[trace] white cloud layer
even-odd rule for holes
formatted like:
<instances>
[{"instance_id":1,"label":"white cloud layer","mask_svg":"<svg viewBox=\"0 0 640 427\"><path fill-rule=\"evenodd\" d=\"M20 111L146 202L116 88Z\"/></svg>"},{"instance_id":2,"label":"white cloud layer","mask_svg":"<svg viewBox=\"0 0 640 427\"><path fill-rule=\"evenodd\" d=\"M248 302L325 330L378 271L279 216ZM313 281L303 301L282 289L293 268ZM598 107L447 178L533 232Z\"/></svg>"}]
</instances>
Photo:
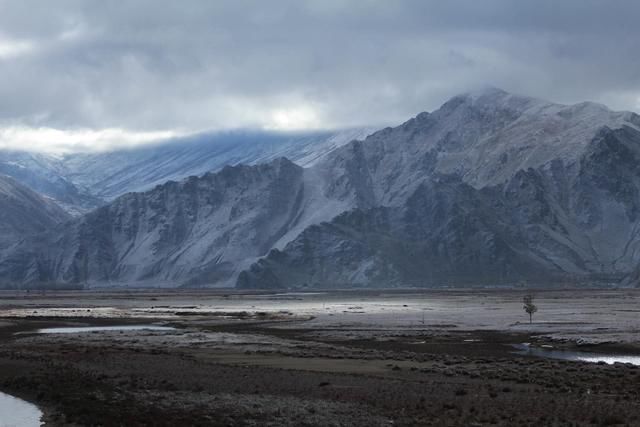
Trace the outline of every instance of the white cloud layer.
<instances>
[{"instance_id":1,"label":"white cloud layer","mask_svg":"<svg viewBox=\"0 0 640 427\"><path fill-rule=\"evenodd\" d=\"M20 55L30 51L33 47L32 43L25 41L21 41L9 40L0 38L0 60L6 59Z\"/></svg>"},{"instance_id":2,"label":"white cloud layer","mask_svg":"<svg viewBox=\"0 0 640 427\"><path fill-rule=\"evenodd\" d=\"M482 0L427 1L423 0L279 0L179 1L149 0L115 1L93 0L0 0L0 126L3 146L21 146L27 141L39 150L101 149L144 142L148 136L234 128L307 129L396 124L422 111L435 109L449 97L484 84L565 103L589 100L605 103L613 108L637 110L640 97L640 2L633 0L604 1L592 0Z\"/></svg>"},{"instance_id":3,"label":"white cloud layer","mask_svg":"<svg viewBox=\"0 0 640 427\"><path fill-rule=\"evenodd\" d=\"M72 130L64 130L42 127L34 128L15 126L0 129L0 149L18 149L26 151L31 151L61 154L77 151L106 151L111 149L128 148L138 145L176 137L181 135L171 131L142 132L128 131L120 129L113 129L92 130L88 129Z\"/></svg>"}]
</instances>

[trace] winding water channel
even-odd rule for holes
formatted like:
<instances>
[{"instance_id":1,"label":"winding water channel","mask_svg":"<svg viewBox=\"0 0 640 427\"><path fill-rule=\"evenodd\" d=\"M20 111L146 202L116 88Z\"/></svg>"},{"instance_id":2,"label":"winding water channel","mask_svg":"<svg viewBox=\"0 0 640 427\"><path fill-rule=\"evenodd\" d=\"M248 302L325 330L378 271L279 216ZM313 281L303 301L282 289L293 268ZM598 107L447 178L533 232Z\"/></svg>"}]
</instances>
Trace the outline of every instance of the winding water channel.
<instances>
[{"instance_id":1,"label":"winding water channel","mask_svg":"<svg viewBox=\"0 0 640 427\"><path fill-rule=\"evenodd\" d=\"M152 331L166 331L175 330L175 328L171 327L152 325L123 325L121 326L102 326L80 327L62 327L38 329L36 332L42 334L51 334L74 333L104 332L121 331L143 331L147 330Z\"/></svg>"},{"instance_id":2,"label":"winding water channel","mask_svg":"<svg viewBox=\"0 0 640 427\"><path fill-rule=\"evenodd\" d=\"M0 427L37 427L41 426L41 420L42 413L35 405L10 395L0 392Z\"/></svg>"},{"instance_id":3,"label":"winding water channel","mask_svg":"<svg viewBox=\"0 0 640 427\"><path fill-rule=\"evenodd\" d=\"M594 363L603 362L608 364L621 363L627 363L640 366L640 356L613 354L600 354L588 352L572 351L551 349L536 347L532 347L527 344L519 344L513 346L519 350L515 353L519 354L554 359L588 362Z\"/></svg>"}]
</instances>

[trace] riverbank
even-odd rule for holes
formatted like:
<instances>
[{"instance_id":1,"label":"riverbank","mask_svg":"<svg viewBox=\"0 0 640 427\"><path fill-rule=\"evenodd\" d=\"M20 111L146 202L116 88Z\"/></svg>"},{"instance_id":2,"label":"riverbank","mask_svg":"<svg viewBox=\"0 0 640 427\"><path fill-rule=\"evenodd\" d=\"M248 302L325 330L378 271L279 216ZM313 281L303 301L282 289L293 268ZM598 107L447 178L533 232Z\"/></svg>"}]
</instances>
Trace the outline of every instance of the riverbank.
<instances>
[{"instance_id":1,"label":"riverbank","mask_svg":"<svg viewBox=\"0 0 640 427\"><path fill-rule=\"evenodd\" d=\"M505 315L520 299L519 293L462 293L322 294L236 295L230 294L144 293L137 298L95 294L18 298L0 304L0 389L41 405L48 425L266 425L432 425L436 426L507 425L639 425L640 413L638 406L640 368L628 364L608 365L547 359L516 354L511 344L528 342L538 346L611 352L610 343L613 337L626 337L626 341L616 341L617 348L633 355L636 345L629 311L637 294L627 291L616 294L609 291L584 295L552 293L537 295L541 309L537 316L553 319L528 326L513 319L523 319L519 306L511 318ZM152 324L171 326L176 330L129 330L66 334L33 334L35 330L47 327ZM589 328L575 319L608 310L615 319L598 320L607 316L594 314ZM561 319L555 307L565 307L566 317ZM567 337L583 337L589 331L589 341L572 340ZM104 316L105 312L119 312L119 316Z\"/></svg>"}]
</instances>

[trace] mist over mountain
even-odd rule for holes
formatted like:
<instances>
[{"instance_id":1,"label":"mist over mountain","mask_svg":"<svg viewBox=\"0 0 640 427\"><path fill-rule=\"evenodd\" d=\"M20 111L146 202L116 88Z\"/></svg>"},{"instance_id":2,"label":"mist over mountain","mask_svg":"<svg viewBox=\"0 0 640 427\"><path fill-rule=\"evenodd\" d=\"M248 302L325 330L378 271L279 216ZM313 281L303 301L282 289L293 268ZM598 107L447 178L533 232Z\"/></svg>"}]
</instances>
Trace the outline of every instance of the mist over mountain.
<instances>
[{"instance_id":1,"label":"mist over mountain","mask_svg":"<svg viewBox=\"0 0 640 427\"><path fill-rule=\"evenodd\" d=\"M336 131L310 132L243 131L207 133L158 142L150 145L104 152L53 155L21 151L0 150L0 171L33 190L56 201L59 205L73 215L83 214L125 193L147 190L171 180L179 180L191 176L199 176L212 171L217 171L227 165L252 164L269 161L284 156L302 166L309 166L329 152L355 139L363 139L375 130L370 127Z\"/></svg>"},{"instance_id":2,"label":"mist over mountain","mask_svg":"<svg viewBox=\"0 0 640 427\"><path fill-rule=\"evenodd\" d=\"M551 283L618 283L640 265L638 230L640 226L640 118L636 113L612 111L598 104L561 105L491 89L456 96L432 113L422 113L398 127L383 129L360 141L324 136L290 144L281 141L278 151L235 143L207 158L191 147L182 152L178 145L158 149L137 149L129 158L122 153L69 159L66 168L93 172L66 175L93 195L109 199L125 188L142 188L170 177L215 166L227 158L230 163L268 161L273 153L289 153L292 159L279 158L263 164L236 166L118 197L108 204L34 239L22 242L0 259L0 273L19 282L79 283L86 285L238 286L252 288L477 285L510 284L523 280ZM113 174L98 164L118 166Z\"/></svg>"},{"instance_id":3,"label":"mist over mountain","mask_svg":"<svg viewBox=\"0 0 640 427\"><path fill-rule=\"evenodd\" d=\"M66 170L58 157L49 155L23 151L7 150L0 150L0 173L11 177L16 181L43 196L52 200L69 213L73 215L79 215L88 211L103 203L101 199L92 195L87 191L77 186L66 177Z\"/></svg>"},{"instance_id":4,"label":"mist over mountain","mask_svg":"<svg viewBox=\"0 0 640 427\"><path fill-rule=\"evenodd\" d=\"M178 180L191 176L199 176L209 172L216 171L228 165L264 163L281 157L286 157L300 166L309 166L329 152L355 139L363 139L376 130L372 128L358 128L338 131L308 132L245 131L234 131L190 136L148 146L102 153L80 154L66 155L63 160L67 178L90 193L105 200L111 200L127 192L144 191L170 180Z\"/></svg>"}]
</instances>

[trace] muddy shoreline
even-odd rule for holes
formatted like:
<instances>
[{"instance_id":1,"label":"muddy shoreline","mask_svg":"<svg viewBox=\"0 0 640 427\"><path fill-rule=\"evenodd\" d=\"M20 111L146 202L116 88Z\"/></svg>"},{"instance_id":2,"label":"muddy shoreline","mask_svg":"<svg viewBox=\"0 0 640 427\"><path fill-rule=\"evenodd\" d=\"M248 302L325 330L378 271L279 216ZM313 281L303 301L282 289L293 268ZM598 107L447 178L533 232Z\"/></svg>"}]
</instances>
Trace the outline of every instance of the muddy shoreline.
<instances>
[{"instance_id":1,"label":"muddy shoreline","mask_svg":"<svg viewBox=\"0 0 640 427\"><path fill-rule=\"evenodd\" d=\"M361 314L350 314L335 323L320 324L318 318L306 312L265 311L251 303L239 311L216 303L198 313L183 314L188 305L153 302L173 310L173 314L120 317L88 317L85 312L96 307L93 301L85 307L73 300L62 299L85 310L79 317L46 316L16 317L12 311L0 319L0 390L37 404L45 414L46 425L134 425L165 426L184 425L240 426L253 425L342 425L346 426L405 425L464 426L497 425L640 425L640 367L621 364L612 365L554 360L515 355L510 344L523 342L599 352L638 354L635 342L577 345L535 331L468 329L442 323L390 327L363 324ZM45 327L134 325L156 323L177 327L176 331L131 331L54 335L37 335L29 332ZM59 298L55 304L11 301L11 310L22 306L61 307Z\"/></svg>"}]
</instances>

